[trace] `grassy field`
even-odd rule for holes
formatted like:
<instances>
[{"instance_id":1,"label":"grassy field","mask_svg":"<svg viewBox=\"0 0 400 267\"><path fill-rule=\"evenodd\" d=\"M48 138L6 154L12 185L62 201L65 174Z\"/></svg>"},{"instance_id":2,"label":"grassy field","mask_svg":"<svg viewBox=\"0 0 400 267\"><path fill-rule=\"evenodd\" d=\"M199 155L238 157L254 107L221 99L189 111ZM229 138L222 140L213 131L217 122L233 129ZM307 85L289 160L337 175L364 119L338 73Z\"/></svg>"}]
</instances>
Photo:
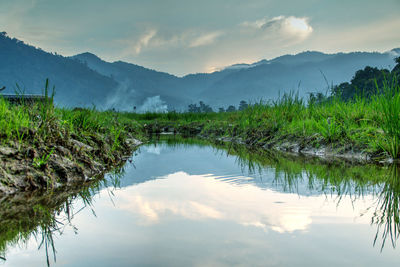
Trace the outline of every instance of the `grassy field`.
<instances>
[{"instance_id":1,"label":"grassy field","mask_svg":"<svg viewBox=\"0 0 400 267\"><path fill-rule=\"evenodd\" d=\"M253 104L243 111L224 113L177 113L173 112L160 114L154 113L139 114L127 113L122 116L138 121L141 124L149 125L153 128L171 127L182 132L194 130L210 138L225 136L242 138L247 144L256 145L262 145L270 142L295 141L302 145L307 145L317 148L322 145L345 149L351 151L355 150L371 154L377 158L390 156L394 159L400 159L400 89L398 85L389 86L384 84L383 94L376 95L369 99L359 97L348 103L336 98L329 98L321 103L307 103L294 94L285 95L275 102Z\"/></svg>"}]
</instances>

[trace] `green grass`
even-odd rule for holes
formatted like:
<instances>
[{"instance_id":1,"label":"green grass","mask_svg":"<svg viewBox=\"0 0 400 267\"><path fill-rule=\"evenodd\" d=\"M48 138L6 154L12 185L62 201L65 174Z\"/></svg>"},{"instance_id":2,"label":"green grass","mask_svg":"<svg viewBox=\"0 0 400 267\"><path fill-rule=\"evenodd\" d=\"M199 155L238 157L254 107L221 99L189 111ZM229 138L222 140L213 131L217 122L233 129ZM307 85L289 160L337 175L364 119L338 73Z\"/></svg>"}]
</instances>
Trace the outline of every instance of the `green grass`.
<instances>
[{"instance_id":1,"label":"green grass","mask_svg":"<svg viewBox=\"0 0 400 267\"><path fill-rule=\"evenodd\" d=\"M121 162L123 154L129 152L127 142L129 138L143 139L141 126L135 121L125 117L119 113L108 111L103 112L93 109L86 109L78 108L74 109L58 108L53 105L52 96L48 98L48 90L46 89L46 101L34 103L24 103L20 105L11 104L0 96L0 146L5 147L13 155L7 156L0 154L2 163L0 167L0 172L12 173L14 166L20 165L27 174L25 180L27 186L48 188L52 189L55 184L60 182L66 176L57 176L55 171L49 169L56 164L61 164L60 157L65 157L76 165L78 171L91 169L96 164L100 164L106 168L110 168ZM0 183L10 188L18 185L13 181L2 175Z\"/></svg>"},{"instance_id":2,"label":"green grass","mask_svg":"<svg viewBox=\"0 0 400 267\"><path fill-rule=\"evenodd\" d=\"M88 141L91 137L101 135L110 139L113 151L119 148L126 135L130 133L140 135L140 125L134 121L114 112L101 112L94 109L74 109L57 108L52 105L45 104L23 105L12 105L7 101L0 97L0 130L1 144L6 145L15 142L22 144L46 144L51 144L58 141L65 140L71 137L83 142Z\"/></svg>"},{"instance_id":3,"label":"green grass","mask_svg":"<svg viewBox=\"0 0 400 267\"><path fill-rule=\"evenodd\" d=\"M185 129L201 128L202 134L212 137L231 136L242 138L246 143L262 145L271 142L279 142L287 140L294 140L303 145L318 147L322 145L369 153L378 159L390 156L394 159L400 159L400 92L399 85L386 85L378 91L384 92L369 99L359 97L350 102L345 102L337 98L330 98L321 104L307 103L294 94L286 94L275 102L263 103L256 103L241 111L226 113L170 113L124 114L125 117L133 119L145 124L160 128L167 126L177 128L185 134Z\"/></svg>"},{"instance_id":4,"label":"green grass","mask_svg":"<svg viewBox=\"0 0 400 267\"><path fill-rule=\"evenodd\" d=\"M226 113L180 113L176 112L139 114L135 113L120 113L108 111L103 112L93 109L70 109L56 108L48 102L31 106L14 106L0 98L0 134L2 143L16 142L17 144L30 143L42 144L53 143L71 136L80 141L87 143L100 134L106 135L111 145L110 151L117 151L127 134L141 135L144 127L148 131L161 131L163 127L171 127L186 135L202 134L211 138L224 136L242 138L246 143L258 146L285 141L293 141L305 146L319 147L324 146L330 146L334 149L344 149L348 151L366 152L378 159L390 156L394 159L400 159L400 90L399 85L385 85L377 91L384 92L369 99L358 97L348 103L336 98L332 98L322 103L307 103L295 94L286 94L276 101L267 103L261 102L252 104L246 110Z\"/></svg>"}]
</instances>

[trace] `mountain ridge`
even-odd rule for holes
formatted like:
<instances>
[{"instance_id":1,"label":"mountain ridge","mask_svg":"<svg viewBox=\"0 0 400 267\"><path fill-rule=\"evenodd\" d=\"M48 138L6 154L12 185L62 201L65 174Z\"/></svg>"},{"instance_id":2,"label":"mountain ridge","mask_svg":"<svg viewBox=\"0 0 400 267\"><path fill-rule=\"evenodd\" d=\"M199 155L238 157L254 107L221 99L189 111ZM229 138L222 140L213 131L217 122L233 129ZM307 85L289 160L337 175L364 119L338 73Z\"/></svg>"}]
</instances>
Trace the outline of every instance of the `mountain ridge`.
<instances>
[{"instance_id":1,"label":"mountain ridge","mask_svg":"<svg viewBox=\"0 0 400 267\"><path fill-rule=\"evenodd\" d=\"M292 55L285 55L268 60L264 59L250 64L235 64L215 72L190 74L180 77L168 73L150 69L139 65L122 61L108 62L93 53L87 52L68 57L46 52L2 33L0 37L0 73L0 83L8 88L14 88L16 82L23 85L28 85L25 93L41 93L46 78L50 78L50 82L56 85L56 103L65 106L95 106L101 109L133 110L134 106L143 112L148 108L161 107L170 110L185 110L188 104L195 103L201 100L215 108L238 104L240 100L256 101L260 99L273 99L288 91L298 91L300 96L305 97L311 92L325 92L328 88L326 77L329 85L337 84L349 81L356 71L368 65L373 67L386 68L395 65L393 60L394 56L400 53L400 48L395 48L384 53L374 52L357 52L326 54L318 51L306 51Z\"/></svg>"}]
</instances>

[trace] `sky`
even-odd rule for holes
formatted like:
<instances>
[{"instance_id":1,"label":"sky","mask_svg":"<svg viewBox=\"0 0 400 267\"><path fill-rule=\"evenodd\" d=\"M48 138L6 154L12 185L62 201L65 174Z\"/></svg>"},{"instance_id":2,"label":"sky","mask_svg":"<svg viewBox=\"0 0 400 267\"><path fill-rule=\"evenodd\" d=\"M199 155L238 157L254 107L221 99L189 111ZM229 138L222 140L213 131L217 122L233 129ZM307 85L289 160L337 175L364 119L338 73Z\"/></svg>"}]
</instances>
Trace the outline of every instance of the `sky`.
<instances>
[{"instance_id":1,"label":"sky","mask_svg":"<svg viewBox=\"0 0 400 267\"><path fill-rule=\"evenodd\" d=\"M69 56L85 52L91 52L110 62L121 60L179 76L191 73L211 72L233 64L242 63L251 63L264 59L269 59L286 54L293 54L309 50L314 50L329 53L359 51L375 51L384 52L400 46L400 0L277 0L154 0L0 0L0 31L6 31L10 37L14 37L47 51Z\"/></svg>"}]
</instances>

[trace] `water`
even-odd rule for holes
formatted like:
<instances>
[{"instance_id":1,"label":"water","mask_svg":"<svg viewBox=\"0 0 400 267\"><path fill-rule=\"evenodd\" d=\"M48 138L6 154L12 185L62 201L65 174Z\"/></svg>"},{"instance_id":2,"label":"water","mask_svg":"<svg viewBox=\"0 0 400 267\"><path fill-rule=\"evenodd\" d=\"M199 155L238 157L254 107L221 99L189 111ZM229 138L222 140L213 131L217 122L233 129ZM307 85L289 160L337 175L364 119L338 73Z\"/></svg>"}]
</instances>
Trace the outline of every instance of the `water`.
<instances>
[{"instance_id":1,"label":"water","mask_svg":"<svg viewBox=\"0 0 400 267\"><path fill-rule=\"evenodd\" d=\"M400 262L399 252L395 247L398 235L399 183L396 169L388 168L384 169L373 166L353 167L338 165L322 165L315 161L306 161L302 159L286 159L271 155L250 154L238 148L221 149L197 143L184 144L171 141L142 146L132 158L134 163L127 163L122 173L108 176L105 184L100 183L93 187L51 196L28 196L0 202L3 211L0 221L0 250L5 259L0 265L7 266L46 266L48 258L51 265L60 266L336 266L398 266ZM52 256L55 247L56 263Z\"/></svg>"}]
</instances>

